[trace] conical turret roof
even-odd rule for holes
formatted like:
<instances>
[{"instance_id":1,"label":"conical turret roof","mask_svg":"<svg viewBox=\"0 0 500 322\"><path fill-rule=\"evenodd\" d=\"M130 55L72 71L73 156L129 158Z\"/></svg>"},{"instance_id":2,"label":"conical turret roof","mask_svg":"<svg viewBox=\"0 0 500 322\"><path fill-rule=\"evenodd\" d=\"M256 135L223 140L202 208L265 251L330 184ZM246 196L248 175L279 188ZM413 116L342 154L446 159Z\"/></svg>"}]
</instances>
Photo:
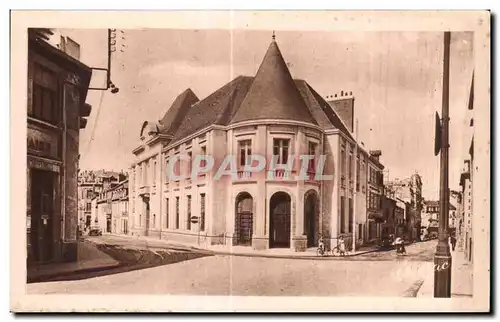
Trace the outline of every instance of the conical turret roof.
<instances>
[{"instance_id":1,"label":"conical turret roof","mask_svg":"<svg viewBox=\"0 0 500 322\"><path fill-rule=\"evenodd\" d=\"M313 124L317 124L310 112L296 86L274 38L267 51L251 86L240 107L233 118L231 123L260 119L283 119L307 122Z\"/></svg>"}]
</instances>

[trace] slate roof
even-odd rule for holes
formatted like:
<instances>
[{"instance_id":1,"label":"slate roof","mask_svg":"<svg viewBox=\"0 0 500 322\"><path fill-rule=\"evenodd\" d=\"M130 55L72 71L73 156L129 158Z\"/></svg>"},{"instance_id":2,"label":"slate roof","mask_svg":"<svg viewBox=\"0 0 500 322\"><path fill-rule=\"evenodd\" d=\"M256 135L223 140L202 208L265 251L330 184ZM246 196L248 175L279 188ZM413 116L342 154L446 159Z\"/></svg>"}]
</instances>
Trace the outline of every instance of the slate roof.
<instances>
[{"instance_id":1,"label":"slate roof","mask_svg":"<svg viewBox=\"0 0 500 322\"><path fill-rule=\"evenodd\" d=\"M318 105L322 108L322 110L334 128L338 129L348 136L350 139L354 140L350 132L341 119L334 110L329 103L308 84L306 85L313 96Z\"/></svg>"},{"instance_id":2,"label":"slate roof","mask_svg":"<svg viewBox=\"0 0 500 322\"><path fill-rule=\"evenodd\" d=\"M254 80L246 96L231 122L232 124L244 121L260 119L283 119L300 121L317 124L306 105L293 80L276 42L273 40L270 45L258 70Z\"/></svg>"},{"instance_id":3,"label":"slate roof","mask_svg":"<svg viewBox=\"0 0 500 322\"><path fill-rule=\"evenodd\" d=\"M210 95L206 98L200 101L189 108L187 113L174 136L172 142L177 141L202 129L213 124L225 125L231 120L232 116L246 94L252 81L252 77L239 76Z\"/></svg>"},{"instance_id":4,"label":"slate roof","mask_svg":"<svg viewBox=\"0 0 500 322\"><path fill-rule=\"evenodd\" d=\"M269 47L267 52L255 77L239 76L217 90L206 98L199 100L193 92L189 89L179 95L160 122L160 132L173 135L172 144L202 129L214 124L225 126L248 120L269 119L282 119L306 122L320 126L324 130L337 128L352 139L350 132L329 104L304 80L294 80L291 76L275 41L273 41Z\"/></svg>"},{"instance_id":5,"label":"slate roof","mask_svg":"<svg viewBox=\"0 0 500 322\"><path fill-rule=\"evenodd\" d=\"M176 98L161 120L159 121L160 127L159 129L160 133L174 135L189 110L190 106L194 104L200 100L198 98L190 88L188 88Z\"/></svg>"}]
</instances>

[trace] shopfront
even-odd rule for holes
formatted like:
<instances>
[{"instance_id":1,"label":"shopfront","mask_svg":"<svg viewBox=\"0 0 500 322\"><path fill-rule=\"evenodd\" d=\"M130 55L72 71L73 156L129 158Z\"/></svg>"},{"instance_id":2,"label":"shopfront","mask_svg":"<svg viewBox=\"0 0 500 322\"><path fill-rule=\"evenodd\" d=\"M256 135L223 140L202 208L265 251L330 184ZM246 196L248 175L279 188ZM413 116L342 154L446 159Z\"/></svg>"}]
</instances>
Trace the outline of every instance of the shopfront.
<instances>
[{"instance_id":1,"label":"shopfront","mask_svg":"<svg viewBox=\"0 0 500 322\"><path fill-rule=\"evenodd\" d=\"M91 69L70 57L65 53L30 34L28 45L27 142L27 211L26 215L27 249L27 264L32 264L59 261L76 261L78 214L77 177L79 153L78 148L79 132L85 125L85 119L81 118L90 114L91 106L84 103L91 74Z\"/></svg>"}]
</instances>

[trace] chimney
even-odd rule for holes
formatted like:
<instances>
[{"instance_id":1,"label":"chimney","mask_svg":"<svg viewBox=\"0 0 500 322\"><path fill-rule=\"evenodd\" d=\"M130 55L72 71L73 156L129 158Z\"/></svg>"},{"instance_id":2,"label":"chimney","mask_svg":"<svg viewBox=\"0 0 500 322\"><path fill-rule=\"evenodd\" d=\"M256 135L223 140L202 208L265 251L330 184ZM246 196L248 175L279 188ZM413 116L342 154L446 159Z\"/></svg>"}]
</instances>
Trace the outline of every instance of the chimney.
<instances>
[{"instance_id":1,"label":"chimney","mask_svg":"<svg viewBox=\"0 0 500 322\"><path fill-rule=\"evenodd\" d=\"M370 157L371 157L376 160L379 161L379 159L382 153L381 154L381 150L371 150L370 152L369 150Z\"/></svg>"},{"instance_id":2,"label":"chimney","mask_svg":"<svg viewBox=\"0 0 500 322\"><path fill-rule=\"evenodd\" d=\"M340 94L340 98L338 94L334 94L334 98L329 97L331 98L327 101L337 115L344 123L350 132L354 132L354 97L352 96L352 92L348 93L349 92L341 90Z\"/></svg>"}]
</instances>

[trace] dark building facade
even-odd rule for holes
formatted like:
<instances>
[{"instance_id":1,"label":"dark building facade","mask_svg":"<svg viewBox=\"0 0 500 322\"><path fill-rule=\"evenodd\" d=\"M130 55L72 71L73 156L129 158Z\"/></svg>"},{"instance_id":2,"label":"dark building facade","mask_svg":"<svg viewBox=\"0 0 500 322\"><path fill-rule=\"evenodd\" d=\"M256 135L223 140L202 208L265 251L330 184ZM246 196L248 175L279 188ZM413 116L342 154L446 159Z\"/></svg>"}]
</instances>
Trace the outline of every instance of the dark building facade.
<instances>
[{"instance_id":1,"label":"dark building facade","mask_svg":"<svg viewBox=\"0 0 500 322\"><path fill-rule=\"evenodd\" d=\"M77 185L79 150L79 132L86 124L85 116L90 114L91 106L85 103L86 97L91 76L91 69L61 50L51 45L43 38L51 31L45 30L30 29L28 33L28 80L27 103L27 264L72 261L77 259Z\"/></svg>"}]
</instances>

